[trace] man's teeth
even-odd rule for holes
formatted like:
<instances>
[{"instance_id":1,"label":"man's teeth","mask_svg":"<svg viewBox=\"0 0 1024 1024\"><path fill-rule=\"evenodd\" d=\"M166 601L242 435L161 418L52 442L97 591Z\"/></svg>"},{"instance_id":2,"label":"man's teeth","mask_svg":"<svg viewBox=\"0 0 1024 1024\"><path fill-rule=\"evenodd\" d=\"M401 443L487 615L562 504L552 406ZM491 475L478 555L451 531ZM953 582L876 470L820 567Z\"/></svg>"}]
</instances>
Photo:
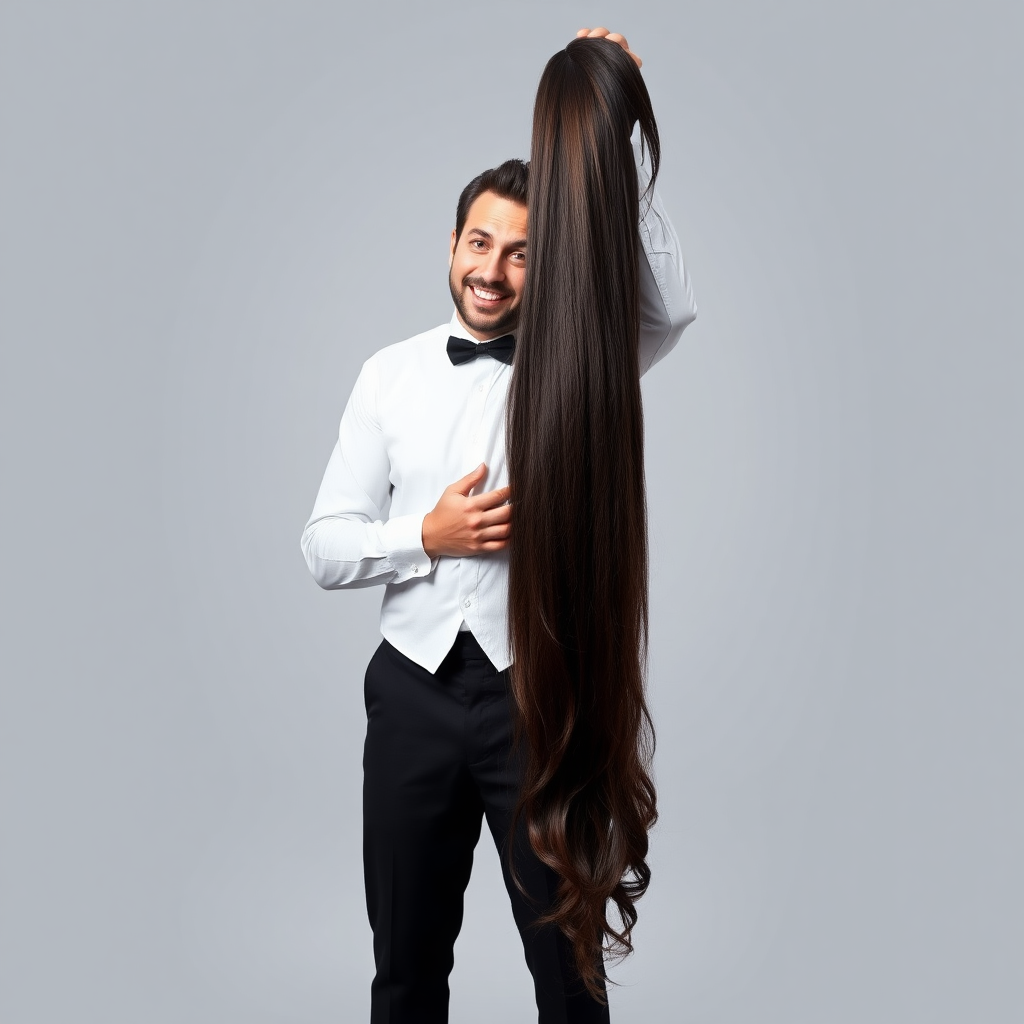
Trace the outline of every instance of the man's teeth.
<instances>
[{"instance_id":1,"label":"man's teeth","mask_svg":"<svg viewBox=\"0 0 1024 1024\"><path fill-rule=\"evenodd\" d=\"M475 295L480 298L485 300L492 301L502 298L502 296L498 293L487 291L474 286L472 289Z\"/></svg>"}]
</instances>

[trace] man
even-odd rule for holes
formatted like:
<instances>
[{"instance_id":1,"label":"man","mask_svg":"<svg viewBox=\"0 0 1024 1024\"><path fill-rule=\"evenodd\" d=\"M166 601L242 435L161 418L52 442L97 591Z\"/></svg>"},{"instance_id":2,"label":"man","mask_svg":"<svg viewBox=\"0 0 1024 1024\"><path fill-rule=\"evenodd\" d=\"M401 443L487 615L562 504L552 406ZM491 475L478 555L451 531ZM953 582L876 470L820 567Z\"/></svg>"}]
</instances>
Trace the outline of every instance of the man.
<instances>
[{"instance_id":1,"label":"man","mask_svg":"<svg viewBox=\"0 0 1024 1024\"><path fill-rule=\"evenodd\" d=\"M524 835L510 829L519 786L506 677L511 661L507 631L507 543L512 515L505 462L505 401L513 362L514 338L527 261L527 167L512 159L474 179L460 195L450 249L449 284L456 310L450 323L381 350L364 363L342 418L338 439L301 542L315 580L326 589L387 584L380 621L383 639L366 672L367 739L364 754L364 862L368 913L373 930L376 973L372 986L371 1022L446 1022L449 978L475 846L484 815L500 853L510 899L534 982L541 1021L607 1022L609 1012L580 985L567 942L556 928L535 924L550 906L558 880L533 854ZM642 245L640 365L643 372L672 348L696 312L676 237L656 195L641 202L639 233ZM577 34L608 39L629 51L625 38L601 28ZM649 177L635 145L642 194Z\"/></svg>"}]
</instances>

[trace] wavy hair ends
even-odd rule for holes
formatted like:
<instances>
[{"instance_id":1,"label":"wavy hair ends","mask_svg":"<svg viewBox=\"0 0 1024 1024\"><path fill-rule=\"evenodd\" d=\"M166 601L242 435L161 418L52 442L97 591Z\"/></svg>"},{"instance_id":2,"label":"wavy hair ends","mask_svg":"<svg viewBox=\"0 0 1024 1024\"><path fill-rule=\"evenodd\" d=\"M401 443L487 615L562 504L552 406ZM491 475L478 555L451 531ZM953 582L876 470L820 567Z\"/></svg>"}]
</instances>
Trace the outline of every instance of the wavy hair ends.
<instances>
[{"instance_id":1,"label":"wavy hair ends","mask_svg":"<svg viewBox=\"0 0 1024 1024\"><path fill-rule=\"evenodd\" d=\"M511 495L515 507L510 540L509 624L513 655L511 681L524 774L517 815L535 852L560 878L554 905L544 921L558 926L571 943L580 977L596 1000L606 1000L602 951L618 957L631 953L636 901L649 886L648 833L656 819L656 795L650 772L654 735L645 695L648 624L648 553L639 357L639 183L629 135L638 120L656 176L660 155L658 132L646 87L633 61L616 43L581 38L550 58L542 76L534 109L528 213L529 254L508 408L507 449ZM613 903L619 921L608 916Z\"/></svg>"}]
</instances>

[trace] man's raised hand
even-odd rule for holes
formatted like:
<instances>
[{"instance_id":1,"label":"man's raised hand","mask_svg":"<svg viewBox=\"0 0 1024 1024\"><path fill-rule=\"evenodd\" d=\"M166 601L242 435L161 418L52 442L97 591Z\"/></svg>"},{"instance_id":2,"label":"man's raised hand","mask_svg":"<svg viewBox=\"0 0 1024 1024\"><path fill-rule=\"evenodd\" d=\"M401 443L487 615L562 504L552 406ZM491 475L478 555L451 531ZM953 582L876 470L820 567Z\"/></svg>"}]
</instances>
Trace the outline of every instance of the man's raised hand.
<instances>
[{"instance_id":1,"label":"man's raised hand","mask_svg":"<svg viewBox=\"0 0 1024 1024\"><path fill-rule=\"evenodd\" d=\"M508 486L470 497L469 492L486 477L487 467L483 463L470 473L447 487L433 510L423 518L422 541L425 553L432 558L442 555L457 557L501 550L506 547L510 530L511 505L507 503L510 491Z\"/></svg>"},{"instance_id":2,"label":"man's raised hand","mask_svg":"<svg viewBox=\"0 0 1024 1024\"><path fill-rule=\"evenodd\" d=\"M598 27L594 28L582 28L576 32L576 38L604 38L621 46L626 52L635 62L638 68L642 68L642 61L640 57L629 49L628 41L621 33L611 32L607 29L603 27Z\"/></svg>"}]
</instances>

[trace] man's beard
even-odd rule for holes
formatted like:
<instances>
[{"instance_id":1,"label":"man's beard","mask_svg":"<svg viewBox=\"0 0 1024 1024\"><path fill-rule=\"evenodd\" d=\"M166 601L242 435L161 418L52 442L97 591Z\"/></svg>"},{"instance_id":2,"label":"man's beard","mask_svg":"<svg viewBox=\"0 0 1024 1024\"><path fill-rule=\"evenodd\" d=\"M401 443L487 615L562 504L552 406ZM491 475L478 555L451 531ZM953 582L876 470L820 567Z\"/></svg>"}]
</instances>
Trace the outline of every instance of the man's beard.
<instances>
[{"instance_id":1,"label":"man's beard","mask_svg":"<svg viewBox=\"0 0 1024 1024\"><path fill-rule=\"evenodd\" d=\"M465 297L466 289L473 278L464 279L463 287L457 287L450 272L449 279L450 291L462 322L471 329L478 332L499 334L511 332L517 326L519 312L518 305L513 305L497 319L482 319L474 310L467 308ZM478 281L478 286L490 290L497 290Z\"/></svg>"}]
</instances>

